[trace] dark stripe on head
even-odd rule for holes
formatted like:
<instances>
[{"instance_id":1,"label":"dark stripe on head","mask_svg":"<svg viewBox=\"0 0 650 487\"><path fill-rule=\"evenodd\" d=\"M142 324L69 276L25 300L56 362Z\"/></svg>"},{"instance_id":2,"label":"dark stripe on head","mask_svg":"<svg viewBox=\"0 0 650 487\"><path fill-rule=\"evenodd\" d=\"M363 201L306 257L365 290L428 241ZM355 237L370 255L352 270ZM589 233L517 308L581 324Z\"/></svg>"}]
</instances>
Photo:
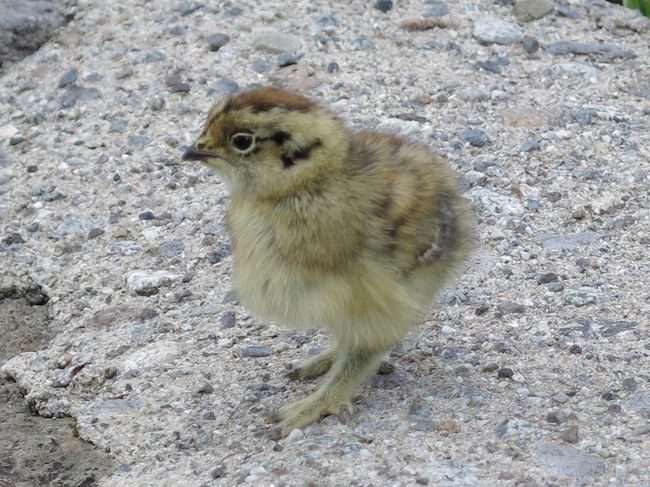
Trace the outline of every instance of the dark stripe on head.
<instances>
[{"instance_id":1,"label":"dark stripe on head","mask_svg":"<svg viewBox=\"0 0 650 487\"><path fill-rule=\"evenodd\" d=\"M283 165L284 168L287 169L293 166L295 163L293 159L283 154L281 157L281 158Z\"/></svg>"},{"instance_id":2,"label":"dark stripe on head","mask_svg":"<svg viewBox=\"0 0 650 487\"><path fill-rule=\"evenodd\" d=\"M290 134L286 132L282 131L278 131L265 138L260 140L271 140L277 144L278 146L282 145L288 140L291 138Z\"/></svg>"},{"instance_id":3,"label":"dark stripe on head","mask_svg":"<svg viewBox=\"0 0 650 487\"><path fill-rule=\"evenodd\" d=\"M273 133L269 136L265 137L258 137L256 141L273 141L276 145L280 146L284 144L288 140L291 138L290 134L286 132L282 131L277 132Z\"/></svg>"},{"instance_id":4,"label":"dark stripe on head","mask_svg":"<svg viewBox=\"0 0 650 487\"><path fill-rule=\"evenodd\" d=\"M288 154L282 154L281 159L283 163L283 168L288 168L296 164L296 160L305 159L309 158L313 150L321 146L323 142L319 139L317 139L305 147L300 148Z\"/></svg>"}]
</instances>

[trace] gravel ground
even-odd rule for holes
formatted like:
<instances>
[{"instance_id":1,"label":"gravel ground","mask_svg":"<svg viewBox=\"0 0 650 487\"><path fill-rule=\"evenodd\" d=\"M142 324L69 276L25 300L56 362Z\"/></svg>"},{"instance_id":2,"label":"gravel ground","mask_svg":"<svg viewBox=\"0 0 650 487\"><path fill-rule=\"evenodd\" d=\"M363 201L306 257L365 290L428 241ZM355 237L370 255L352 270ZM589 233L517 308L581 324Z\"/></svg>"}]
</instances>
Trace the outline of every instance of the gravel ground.
<instances>
[{"instance_id":1,"label":"gravel ground","mask_svg":"<svg viewBox=\"0 0 650 487\"><path fill-rule=\"evenodd\" d=\"M34 410L44 417L72 416L80 437L106 452L118 467L91 485L105 486L494 486L650 486L650 272L649 163L650 89L649 20L601 0L555 2L530 0L513 7L508 0L451 2L428 1L219 2L78 0L73 19L37 52L7 69L0 80L0 276L37 283L47 293L53 338L43 350L18 354L4 363L1 374L16 381ZM446 156L458 171L476 210L480 243L466 273L436 302L427 320L387 357L397 370L375 377L359 391L356 414L345 424L333 416L277 442L265 439L265 411L305 395L315 384L288 382L283 376L288 367L328 344L322 331L286 329L250 316L230 290L231 251L222 222L229 196L218 175L195 163L179 163L181 151L197 134L213 101L245 86L270 84L300 91L329 105L354 128L371 127L406 134Z\"/></svg>"}]
</instances>

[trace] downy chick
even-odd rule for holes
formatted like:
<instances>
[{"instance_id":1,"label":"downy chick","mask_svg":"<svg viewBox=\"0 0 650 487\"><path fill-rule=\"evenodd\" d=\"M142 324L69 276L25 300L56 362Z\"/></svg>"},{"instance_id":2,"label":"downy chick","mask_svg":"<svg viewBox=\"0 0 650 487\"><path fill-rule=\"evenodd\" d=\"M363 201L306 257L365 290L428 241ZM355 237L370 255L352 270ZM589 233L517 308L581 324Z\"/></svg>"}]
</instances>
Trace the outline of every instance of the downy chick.
<instances>
[{"instance_id":1,"label":"downy chick","mask_svg":"<svg viewBox=\"0 0 650 487\"><path fill-rule=\"evenodd\" d=\"M310 378L325 374L322 384L311 396L281 408L275 419L280 422L271 436L282 437L327 415L351 412L351 399L356 388L378 368L382 355L401 340L407 331L423 318L435 295L467 258L471 246L472 218L466 201L460 196L455 176L443 159L409 140L375 132L351 133L333 113L305 97L272 88L261 88L224 99L212 109L201 135L183 155L183 160L198 160L217 170L228 182L232 194L227 219L234 245L233 282L241 301L255 314L298 327L326 327L334 338L332 347L309 360L293 373L296 378Z\"/></svg>"}]
</instances>

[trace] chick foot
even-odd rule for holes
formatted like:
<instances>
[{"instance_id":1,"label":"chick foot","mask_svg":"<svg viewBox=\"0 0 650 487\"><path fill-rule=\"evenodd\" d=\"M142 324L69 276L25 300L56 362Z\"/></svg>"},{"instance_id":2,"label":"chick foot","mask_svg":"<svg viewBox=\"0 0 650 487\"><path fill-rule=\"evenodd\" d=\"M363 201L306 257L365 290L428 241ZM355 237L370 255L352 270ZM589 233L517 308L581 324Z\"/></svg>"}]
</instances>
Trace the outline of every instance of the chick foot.
<instances>
[{"instance_id":1,"label":"chick foot","mask_svg":"<svg viewBox=\"0 0 650 487\"><path fill-rule=\"evenodd\" d=\"M313 423L325 416L332 415L337 415L342 418L349 418L353 411L353 406L349 400L343 400L334 397L322 398L320 394L316 393L308 397L290 404L281 408L270 420L280 423L270 430L268 435L270 439L279 439L285 437L295 429L300 429Z\"/></svg>"}]
</instances>

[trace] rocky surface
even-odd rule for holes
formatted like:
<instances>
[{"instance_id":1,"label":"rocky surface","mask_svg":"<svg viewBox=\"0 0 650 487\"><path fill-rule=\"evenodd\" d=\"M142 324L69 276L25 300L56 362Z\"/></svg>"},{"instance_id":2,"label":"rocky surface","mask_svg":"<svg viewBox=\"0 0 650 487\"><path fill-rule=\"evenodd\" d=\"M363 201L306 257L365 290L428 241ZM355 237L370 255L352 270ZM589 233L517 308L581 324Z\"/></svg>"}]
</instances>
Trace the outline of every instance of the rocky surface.
<instances>
[{"instance_id":1,"label":"rocky surface","mask_svg":"<svg viewBox=\"0 0 650 487\"><path fill-rule=\"evenodd\" d=\"M4 66L5 70L11 63L21 59L35 51L50 38L54 30L65 23L68 19L69 8L74 4L74 0L57 1L51 0L0 0L0 45L0 73Z\"/></svg>"},{"instance_id":2,"label":"rocky surface","mask_svg":"<svg viewBox=\"0 0 650 487\"><path fill-rule=\"evenodd\" d=\"M3 377L17 381L33 411L44 417L72 416L80 437L108 454L117 467L91 481L100 486L364 485L525 486L549 485L646 486L650 485L650 389L649 198L650 58L647 47L648 21L635 12L598 0L521 5L540 18L518 21L511 1L292 2L219 2L81 0L71 7L73 19L38 51L11 67L0 80L0 275L36 283L47 293L53 338L43 349L18 353L1 367ZM387 357L396 370L374 377L359 393L356 414L346 423L333 416L277 442L264 439L267 412L310 391L315 384L286 381L287 368L328 344L322 331L285 329L250 316L230 288L231 252L222 221L228 200L227 189L214 171L178 160L184 145L195 138L214 99L239 89L270 84L301 91L326 103L354 129L375 128L406 134L446 156L459 173L477 214L479 246L467 271L434 306L427 320Z\"/></svg>"}]
</instances>

